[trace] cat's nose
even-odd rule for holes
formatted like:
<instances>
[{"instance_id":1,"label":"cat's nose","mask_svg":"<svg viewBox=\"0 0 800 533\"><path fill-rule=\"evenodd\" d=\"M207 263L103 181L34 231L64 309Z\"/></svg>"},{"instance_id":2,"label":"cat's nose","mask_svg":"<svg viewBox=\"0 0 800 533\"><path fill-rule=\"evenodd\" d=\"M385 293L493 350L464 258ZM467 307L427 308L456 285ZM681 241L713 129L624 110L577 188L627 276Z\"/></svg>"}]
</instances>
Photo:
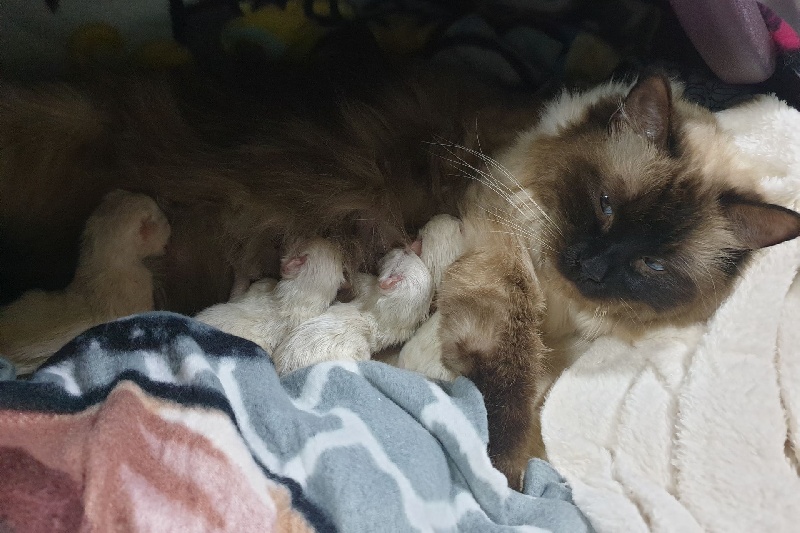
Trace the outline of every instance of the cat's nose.
<instances>
[{"instance_id":1,"label":"cat's nose","mask_svg":"<svg viewBox=\"0 0 800 533\"><path fill-rule=\"evenodd\" d=\"M602 255L592 257L580 260L581 273L587 278L597 282L602 282L609 269L609 262L607 258Z\"/></svg>"}]
</instances>

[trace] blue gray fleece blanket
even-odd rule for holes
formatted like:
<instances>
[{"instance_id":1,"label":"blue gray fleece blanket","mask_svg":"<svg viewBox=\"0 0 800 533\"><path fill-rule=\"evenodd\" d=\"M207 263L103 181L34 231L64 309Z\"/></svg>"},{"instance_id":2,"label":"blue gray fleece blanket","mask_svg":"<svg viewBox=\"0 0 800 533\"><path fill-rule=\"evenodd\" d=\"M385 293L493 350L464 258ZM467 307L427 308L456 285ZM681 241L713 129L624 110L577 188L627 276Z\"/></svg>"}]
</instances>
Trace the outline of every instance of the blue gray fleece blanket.
<instances>
[{"instance_id":1,"label":"blue gray fleece blanket","mask_svg":"<svg viewBox=\"0 0 800 533\"><path fill-rule=\"evenodd\" d=\"M15 475L15 464L40 470L42 479L57 479L73 493L62 502L51 487L49 499L61 502L53 511L62 524L73 523L109 530L154 531L138 514L161 513L166 521L158 530L175 530L203 523L217 524L216 530L388 532L397 531L590 531L590 527L572 501L569 486L545 461L531 460L523 494L509 489L502 474L492 468L486 451L487 423L481 396L472 383L462 377L451 384L434 384L415 374L377 362L320 364L279 379L268 356L255 345L174 313L148 313L94 327L65 346L28 381L0 380L0 464L10 485L0 491L0 529L27 530L25 520L36 520L17 508L32 499L31 476Z\"/></svg>"}]
</instances>

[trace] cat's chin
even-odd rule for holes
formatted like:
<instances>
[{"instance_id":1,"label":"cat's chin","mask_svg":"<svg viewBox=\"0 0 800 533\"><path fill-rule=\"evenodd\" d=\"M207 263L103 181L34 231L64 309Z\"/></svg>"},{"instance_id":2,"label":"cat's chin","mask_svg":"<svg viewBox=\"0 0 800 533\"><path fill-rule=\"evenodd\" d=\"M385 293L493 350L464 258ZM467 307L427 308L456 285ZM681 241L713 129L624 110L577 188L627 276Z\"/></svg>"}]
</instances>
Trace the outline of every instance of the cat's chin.
<instances>
[{"instance_id":1,"label":"cat's chin","mask_svg":"<svg viewBox=\"0 0 800 533\"><path fill-rule=\"evenodd\" d=\"M566 275L558 269L549 270L547 290L548 327L552 338L567 337L577 337L590 341L607 333L632 341L637 338L650 325L663 322L670 322L669 317L661 314L643 304L625 301L621 301L619 297L611 297L606 283L590 280L582 280Z\"/></svg>"},{"instance_id":2,"label":"cat's chin","mask_svg":"<svg viewBox=\"0 0 800 533\"><path fill-rule=\"evenodd\" d=\"M609 299L608 288L606 283L592 280L570 280L580 294L580 295L589 300L596 301L601 304Z\"/></svg>"}]
</instances>

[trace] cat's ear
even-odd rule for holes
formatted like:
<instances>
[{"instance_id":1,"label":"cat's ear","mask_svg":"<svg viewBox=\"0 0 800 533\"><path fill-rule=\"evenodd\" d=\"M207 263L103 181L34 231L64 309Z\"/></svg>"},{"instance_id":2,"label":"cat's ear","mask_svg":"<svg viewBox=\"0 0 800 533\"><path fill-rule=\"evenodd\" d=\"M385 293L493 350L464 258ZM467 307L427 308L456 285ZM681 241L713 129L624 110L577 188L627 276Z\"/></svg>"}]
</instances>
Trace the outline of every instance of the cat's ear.
<instances>
[{"instance_id":1,"label":"cat's ear","mask_svg":"<svg viewBox=\"0 0 800 533\"><path fill-rule=\"evenodd\" d=\"M732 224L735 235L743 245L750 249L758 249L771 246L800 236L800 214L777 205L756 202L742 201L734 201L724 206L727 215Z\"/></svg>"},{"instance_id":2,"label":"cat's ear","mask_svg":"<svg viewBox=\"0 0 800 533\"><path fill-rule=\"evenodd\" d=\"M645 137L659 148L666 149L668 145L672 107L672 97L670 84L668 79L661 75L652 75L640 79L629 92L619 110L612 116L611 129L629 128L636 133Z\"/></svg>"}]
</instances>

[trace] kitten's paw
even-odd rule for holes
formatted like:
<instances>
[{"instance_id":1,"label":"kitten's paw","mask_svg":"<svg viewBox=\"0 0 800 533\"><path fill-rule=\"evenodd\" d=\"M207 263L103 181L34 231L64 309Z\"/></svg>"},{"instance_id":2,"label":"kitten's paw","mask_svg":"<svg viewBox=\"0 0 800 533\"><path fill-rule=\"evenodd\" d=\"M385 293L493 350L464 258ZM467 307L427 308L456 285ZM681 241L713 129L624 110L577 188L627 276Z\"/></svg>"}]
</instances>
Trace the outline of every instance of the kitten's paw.
<instances>
[{"instance_id":1,"label":"kitten's paw","mask_svg":"<svg viewBox=\"0 0 800 533\"><path fill-rule=\"evenodd\" d=\"M229 302L234 302L240 300L250 288L251 284L250 277L241 275L237 272L234 276L234 280L231 289L229 297Z\"/></svg>"},{"instance_id":2,"label":"kitten's paw","mask_svg":"<svg viewBox=\"0 0 800 533\"><path fill-rule=\"evenodd\" d=\"M422 238L417 238L416 240L409 245L409 247L417 256L421 256L422 254L423 241Z\"/></svg>"},{"instance_id":3,"label":"kitten's paw","mask_svg":"<svg viewBox=\"0 0 800 533\"><path fill-rule=\"evenodd\" d=\"M228 302L239 302L249 300L271 293L277 285L277 280L269 278L264 278L256 281L252 281L247 278L237 276L234 281Z\"/></svg>"}]
</instances>

